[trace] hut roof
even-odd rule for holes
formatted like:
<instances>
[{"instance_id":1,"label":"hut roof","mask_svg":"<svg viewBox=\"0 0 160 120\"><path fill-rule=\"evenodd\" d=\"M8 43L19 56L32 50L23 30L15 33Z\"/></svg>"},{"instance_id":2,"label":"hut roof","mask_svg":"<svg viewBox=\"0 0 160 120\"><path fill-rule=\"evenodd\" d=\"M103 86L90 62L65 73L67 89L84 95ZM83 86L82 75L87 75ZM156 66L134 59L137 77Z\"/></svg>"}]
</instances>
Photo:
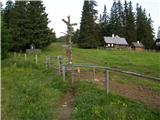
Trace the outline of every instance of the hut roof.
<instances>
[{"instance_id":1,"label":"hut roof","mask_svg":"<svg viewBox=\"0 0 160 120\"><path fill-rule=\"evenodd\" d=\"M122 38L118 36L114 37L104 37L105 44L106 43L111 44L124 45L128 45L128 44L125 38Z\"/></svg>"},{"instance_id":2,"label":"hut roof","mask_svg":"<svg viewBox=\"0 0 160 120\"><path fill-rule=\"evenodd\" d=\"M132 46L133 46L137 48L144 48L144 45L142 43L138 42L132 42Z\"/></svg>"}]
</instances>

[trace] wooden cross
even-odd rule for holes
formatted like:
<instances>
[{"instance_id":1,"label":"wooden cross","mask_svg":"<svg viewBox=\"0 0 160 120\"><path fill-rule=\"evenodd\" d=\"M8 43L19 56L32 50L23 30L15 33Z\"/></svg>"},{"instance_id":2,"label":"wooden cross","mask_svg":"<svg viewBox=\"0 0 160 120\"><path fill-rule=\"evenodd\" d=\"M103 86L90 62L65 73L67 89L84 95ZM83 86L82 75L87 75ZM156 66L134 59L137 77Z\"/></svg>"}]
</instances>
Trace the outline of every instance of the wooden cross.
<instances>
[{"instance_id":1,"label":"wooden cross","mask_svg":"<svg viewBox=\"0 0 160 120\"><path fill-rule=\"evenodd\" d=\"M72 28L74 27L71 27L78 24L76 23L70 23L70 16L68 16L68 21L67 21L63 19L62 20L67 26L67 34L66 45L67 45L66 49L66 53L68 60L68 64L72 64L72 44L71 40Z\"/></svg>"}]
</instances>

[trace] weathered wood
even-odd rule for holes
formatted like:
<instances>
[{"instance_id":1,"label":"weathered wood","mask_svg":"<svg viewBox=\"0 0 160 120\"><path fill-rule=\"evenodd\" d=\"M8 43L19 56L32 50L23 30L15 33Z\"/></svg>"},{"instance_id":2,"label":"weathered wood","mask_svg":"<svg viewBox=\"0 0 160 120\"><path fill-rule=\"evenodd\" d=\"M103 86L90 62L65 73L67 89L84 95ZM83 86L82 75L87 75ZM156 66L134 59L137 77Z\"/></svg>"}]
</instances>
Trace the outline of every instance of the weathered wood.
<instances>
[{"instance_id":1,"label":"weathered wood","mask_svg":"<svg viewBox=\"0 0 160 120\"><path fill-rule=\"evenodd\" d=\"M36 65L38 63L38 59L37 55L35 55Z\"/></svg>"},{"instance_id":2,"label":"weathered wood","mask_svg":"<svg viewBox=\"0 0 160 120\"><path fill-rule=\"evenodd\" d=\"M26 49L26 53L31 54L37 54L41 53L41 50L39 49Z\"/></svg>"},{"instance_id":3,"label":"weathered wood","mask_svg":"<svg viewBox=\"0 0 160 120\"><path fill-rule=\"evenodd\" d=\"M120 69L112 68L108 67L104 67L91 65L77 65L73 64L72 66L77 67L89 68L93 68L94 67L98 69L106 69L112 71L126 74L139 77L151 80L160 82L160 78L158 77L156 77L144 75L137 73L129 71L127 71Z\"/></svg>"},{"instance_id":4,"label":"weathered wood","mask_svg":"<svg viewBox=\"0 0 160 120\"><path fill-rule=\"evenodd\" d=\"M81 72L80 67L77 67L77 72L79 81L81 78Z\"/></svg>"},{"instance_id":5,"label":"weathered wood","mask_svg":"<svg viewBox=\"0 0 160 120\"><path fill-rule=\"evenodd\" d=\"M62 20L67 26L67 33L66 46L66 53L68 60L68 64L72 64L72 45L71 38L72 30L72 26L76 25L76 23L72 23L71 25L70 20L70 16L68 16L68 21L67 21L63 19Z\"/></svg>"},{"instance_id":6,"label":"weathered wood","mask_svg":"<svg viewBox=\"0 0 160 120\"><path fill-rule=\"evenodd\" d=\"M94 82L96 77L96 71L94 66L93 69L93 81L91 82Z\"/></svg>"},{"instance_id":7,"label":"weathered wood","mask_svg":"<svg viewBox=\"0 0 160 120\"><path fill-rule=\"evenodd\" d=\"M104 86L107 93L108 95L109 91L109 70L105 70L105 77Z\"/></svg>"},{"instance_id":8,"label":"weathered wood","mask_svg":"<svg viewBox=\"0 0 160 120\"><path fill-rule=\"evenodd\" d=\"M14 58L16 58L16 52L14 52Z\"/></svg>"},{"instance_id":9,"label":"weathered wood","mask_svg":"<svg viewBox=\"0 0 160 120\"><path fill-rule=\"evenodd\" d=\"M24 54L25 59L25 63L27 60L27 56L28 55Z\"/></svg>"},{"instance_id":10,"label":"weathered wood","mask_svg":"<svg viewBox=\"0 0 160 120\"><path fill-rule=\"evenodd\" d=\"M74 73L75 75L74 71L74 67L72 67L72 73L71 71L72 76L71 74L72 78L71 84L73 85L74 81L75 77L74 79Z\"/></svg>"},{"instance_id":11,"label":"weathered wood","mask_svg":"<svg viewBox=\"0 0 160 120\"><path fill-rule=\"evenodd\" d=\"M63 81L65 81L65 72L66 74L65 66L62 66L62 69Z\"/></svg>"},{"instance_id":12,"label":"weathered wood","mask_svg":"<svg viewBox=\"0 0 160 120\"><path fill-rule=\"evenodd\" d=\"M58 66L59 71L59 75L61 75L61 67L60 62L60 58L61 57L57 56Z\"/></svg>"}]
</instances>

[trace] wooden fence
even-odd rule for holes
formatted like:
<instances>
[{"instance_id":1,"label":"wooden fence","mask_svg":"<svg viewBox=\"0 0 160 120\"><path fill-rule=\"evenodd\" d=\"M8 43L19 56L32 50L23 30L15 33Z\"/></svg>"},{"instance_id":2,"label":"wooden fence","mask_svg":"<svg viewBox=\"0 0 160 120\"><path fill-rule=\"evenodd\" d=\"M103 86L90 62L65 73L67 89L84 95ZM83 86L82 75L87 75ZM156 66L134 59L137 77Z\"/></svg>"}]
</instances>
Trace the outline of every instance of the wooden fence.
<instances>
[{"instance_id":1,"label":"wooden fence","mask_svg":"<svg viewBox=\"0 0 160 120\"><path fill-rule=\"evenodd\" d=\"M84 79L82 78L81 77L81 73L82 75L81 71L82 69L86 69L87 72L87 70L93 73L89 77L89 79L93 82L97 81L96 80L96 72L99 70L103 71L103 75L101 76L105 77L103 79L103 84L105 89L108 94L109 92L109 86L110 72L114 72L124 74L131 76L133 76L143 78L146 80L156 81L160 82L160 78L156 77L148 76L134 72L124 70L115 68L106 67L91 65L80 65L76 64L68 65L64 63L64 60L62 56L48 56L47 58L46 56L46 61L45 61L47 69L48 68L50 68L53 61L52 61L53 59L57 60L57 64L58 66L56 67L58 71L59 75L61 75L62 76L64 81L67 79L67 74L70 74L70 78L69 78L71 81L72 86L78 77L78 79Z\"/></svg>"}]
</instances>

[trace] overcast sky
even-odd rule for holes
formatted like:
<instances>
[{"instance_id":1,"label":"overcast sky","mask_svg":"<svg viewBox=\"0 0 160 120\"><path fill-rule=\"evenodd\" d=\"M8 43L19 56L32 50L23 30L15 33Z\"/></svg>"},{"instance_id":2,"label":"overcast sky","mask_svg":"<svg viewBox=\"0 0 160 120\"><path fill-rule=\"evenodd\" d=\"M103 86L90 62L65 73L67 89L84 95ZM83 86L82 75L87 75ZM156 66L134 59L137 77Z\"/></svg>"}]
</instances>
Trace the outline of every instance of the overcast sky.
<instances>
[{"instance_id":1,"label":"overcast sky","mask_svg":"<svg viewBox=\"0 0 160 120\"><path fill-rule=\"evenodd\" d=\"M46 12L48 13L48 16L51 21L49 25L49 27L53 28L56 33L57 37L64 35L60 32L65 32L67 28L66 29L66 25L62 22L61 18L67 19L67 15L71 15L71 22L77 23L79 24L75 27L73 28L79 28L81 17L82 9L84 0L43 0L43 2L46 8ZM149 12L153 21L153 26L157 37L158 26L160 26L160 0L131 0L133 4L134 10L136 6L136 3L138 3L143 6L142 7L146 9L148 15ZM107 8L107 12L110 13L110 10L113 3L113 0L96 0L98 5L96 8L97 9L99 14L102 13L104 4L106 4ZM5 4L6 0L2 0L3 5ZM124 0L120 0L122 1L123 4L124 2Z\"/></svg>"}]
</instances>

